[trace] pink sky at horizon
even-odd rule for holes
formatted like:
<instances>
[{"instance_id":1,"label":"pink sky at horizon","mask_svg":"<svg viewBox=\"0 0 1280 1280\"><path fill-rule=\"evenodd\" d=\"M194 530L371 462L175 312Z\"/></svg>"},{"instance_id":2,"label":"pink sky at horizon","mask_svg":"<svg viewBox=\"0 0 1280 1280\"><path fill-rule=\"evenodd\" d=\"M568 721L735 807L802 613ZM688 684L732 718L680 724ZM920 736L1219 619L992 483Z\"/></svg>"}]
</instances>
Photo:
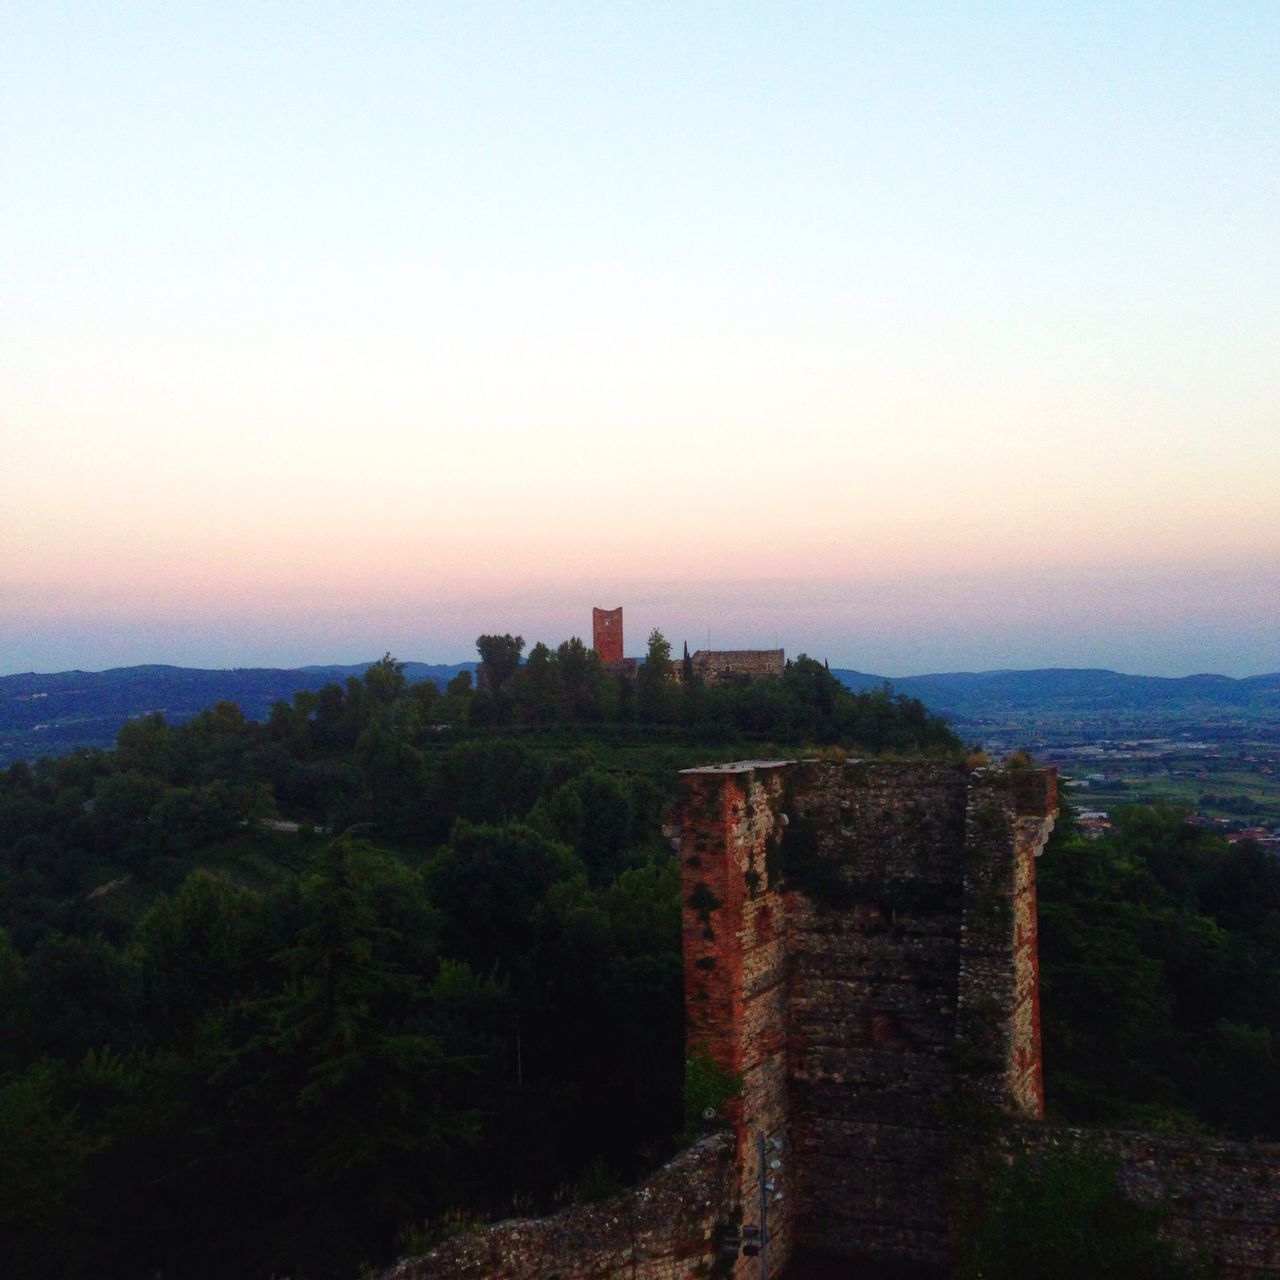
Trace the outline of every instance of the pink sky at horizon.
<instances>
[{"instance_id":1,"label":"pink sky at horizon","mask_svg":"<svg viewBox=\"0 0 1280 1280\"><path fill-rule=\"evenodd\" d=\"M305 8L288 0L270 9L19 5L0 40L1 237L13 251L0 271L0 671L158 662L217 665L470 657L475 634L496 629L554 641L587 629L591 604L624 604L633 653L648 629L822 653L836 664L900 675L961 667L1099 665L1160 674L1280 670L1280 168L1274 165L1280 11L995 3L976 16L910 4L707 7L569 13L560 6Z\"/></svg>"},{"instance_id":2,"label":"pink sky at horizon","mask_svg":"<svg viewBox=\"0 0 1280 1280\"><path fill-rule=\"evenodd\" d=\"M1276 563L1227 568L1204 566L1190 577L1182 567L1074 570L1063 576L1015 572L870 579L860 582L803 580L696 583L680 587L661 582L575 584L502 593L419 595L391 601L372 594L309 599L300 594L213 611L200 599L156 596L150 603L70 595L63 611L50 592L28 599L29 641L55 660L41 665L8 659L5 670L86 668L154 662L199 666L288 666L369 660L389 650L403 659L432 662L471 661L476 634L507 631L554 644L574 634L589 638L591 605L625 609L627 652L641 654L650 627L658 627L678 646L784 647L791 656L804 651L839 665L896 677L945 670L1054 666L1101 666L1140 674L1181 675L1204 671L1243 677L1280 669L1280 610L1274 590ZM1233 651L1260 655L1260 662L1232 662Z\"/></svg>"}]
</instances>

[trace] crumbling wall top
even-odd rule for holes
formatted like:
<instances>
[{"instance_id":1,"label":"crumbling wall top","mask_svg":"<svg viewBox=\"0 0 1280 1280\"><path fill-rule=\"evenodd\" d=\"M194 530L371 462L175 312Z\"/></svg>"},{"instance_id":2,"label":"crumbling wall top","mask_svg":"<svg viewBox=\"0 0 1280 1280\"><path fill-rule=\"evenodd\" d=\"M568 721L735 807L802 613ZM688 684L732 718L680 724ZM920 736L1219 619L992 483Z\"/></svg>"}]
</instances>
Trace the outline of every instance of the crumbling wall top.
<instances>
[{"instance_id":1,"label":"crumbling wall top","mask_svg":"<svg viewBox=\"0 0 1280 1280\"><path fill-rule=\"evenodd\" d=\"M712 775L742 773L760 769L785 767L799 763L794 759L747 759L727 763L687 768L680 771L681 775Z\"/></svg>"}]
</instances>

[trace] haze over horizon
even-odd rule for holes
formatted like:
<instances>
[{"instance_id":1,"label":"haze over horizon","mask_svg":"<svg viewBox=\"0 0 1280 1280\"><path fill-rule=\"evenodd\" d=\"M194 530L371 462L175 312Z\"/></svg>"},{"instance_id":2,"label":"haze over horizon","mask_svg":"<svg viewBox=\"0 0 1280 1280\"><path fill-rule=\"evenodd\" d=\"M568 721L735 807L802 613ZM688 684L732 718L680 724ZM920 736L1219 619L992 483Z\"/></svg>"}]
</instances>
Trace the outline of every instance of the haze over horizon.
<instances>
[{"instance_id":1,"label":"haze over horizon","mask_svg":"<svg viewBox=\"0 0 1280 1280\"><path fill-rule=\"evenodd\" d=\"M1104 668L1135 675L1178 676L1213 673L1237 678L1273 673L1280 663L1253 669L1179 665L1176 660L1139 665L1149 653L1149 637L1120 634L1101 639L1071 632L1072 620L1051 583L1024 599L1021 624L971 625L963 636L946 630L948 616L982 583L952 578L935 581L926 599L913 600L911 613L922 621L922 633L839 637L822 631L827 599L812 596L802 584L769 584L746 591L748 609L725 597L718 613L707 606L716 589L677 595L657 587L622 603L602 595L594 604L623 604L627 653L642 656L650 628L659 627L678 653L684 640L694 648L784 647L789 657L805 652L838 667L897 678L946 672L1046 668ZM224 618L217 641L210 639L199 616L171 619L141 647L133 625L105 626L95 638L95 652L111 655L94 666L71 659L39 670L94 669L155 663L208 668L340 665L374 660L388 650L402 660L447 664L476 660L475 636L487 632L521 634L529 650L539 639L553 646L574 634L590 642L590 605L558 596L533 598L531 594L467 607L438 620L424 615L419 624L382 612L360 619L340 611L311 615L305 637L261 639L253 620ZM866 588L857 602L871 622L894 615L912 584L881 584ZM1215 634L1205 618L1200 631L1187 627L1185 651L1206 651L1216 638L1225 652L1225 636ZM1171 583L1150 587L1153 605L1166 599ZM1040 629L1056 622L1061 629L1056 646ZM1111 607L1113 613L1133 602L1132 593L1120 595ZM61 652L57 638L49 637L47 653ZM1257 651L1264 653L1269 636L1258 634Z\"/></svg>"},{"instance_id":2,"label":"haze over horizon","mask_svg":"<svg viewBox=\"0 0 1280 1280\"><path fill-rule=\"evenodd\" d=\"M0 272L0 671L95 669L149 662L212 667L471 658L476 634L508 631L552 643L589 632L591 605L625 606L629 653L657 626L677 645L772 646L891 676L1004 667L1104 667L1141 674L1260 674L1280 670L1280 83L1280 7L1264 6L992 4L946 12L922 3L397 6L22 3L0 16L0 236L10 248Z\"/></svg>"}]
</instances>

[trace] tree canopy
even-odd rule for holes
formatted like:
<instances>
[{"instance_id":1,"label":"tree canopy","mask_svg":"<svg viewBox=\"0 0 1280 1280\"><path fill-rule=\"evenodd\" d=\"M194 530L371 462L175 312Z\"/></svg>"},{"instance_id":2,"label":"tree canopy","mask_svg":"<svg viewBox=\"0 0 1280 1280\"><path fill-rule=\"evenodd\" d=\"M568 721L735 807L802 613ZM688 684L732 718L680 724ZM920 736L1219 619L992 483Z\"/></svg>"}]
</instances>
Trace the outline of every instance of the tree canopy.
<instances>
[{"instance_id":1,"label":"tree canopy","mask_svg":"<svg viewBox=\"0 0 1280 1280\"><path fill-rule=\"evenodd\" d=\"M635 679L607 669L580 638L524 650L520 636L488 637L492 679L414 685L390 654L358 678L278 703L260 724L224 703L180 726L151 715L122 728L119 748L15 765L0 774L0 1266L5 1276L343 1277L387 1260L451 1209L480 1215L552 1209L608 1175L632 1179L670 1154L685 1122L679 872L660 827L680 768L714 759L836 748L961 758L955 736L920 704L883 689L855 695L803 654L778 678L702 684L656 632ZM1064 818L1039 867L1043 1028L1049 1109L1063 1119L1280 1138L1280 870L1257 846L1225 844L1166 807L1119 809L1110 838L1081 841Z\"/></svg>"}]
</instances>

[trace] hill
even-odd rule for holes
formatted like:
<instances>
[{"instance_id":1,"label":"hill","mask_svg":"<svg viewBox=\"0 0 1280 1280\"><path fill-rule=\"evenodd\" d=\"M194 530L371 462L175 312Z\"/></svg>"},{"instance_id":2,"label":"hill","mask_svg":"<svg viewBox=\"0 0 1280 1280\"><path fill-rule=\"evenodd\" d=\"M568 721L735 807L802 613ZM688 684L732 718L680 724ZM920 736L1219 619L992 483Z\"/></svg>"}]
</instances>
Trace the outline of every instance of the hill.
<instances>
[{"instance_id":1,"label":"hill","mask_svg":"<svg viewBox=\"0 0 1280 1280\"><path fill-rule=\"evenodd\" d=\"M1280 722L1280 672L1239 679L1210 674L1171 678L1124 674L1104 669L1048 668L944 673L894 678L842 668L831 671L852 692L866 691L891 683L896 693L917 699L949 721L963 736L985 740L1001 736L1000 730L1013 719L1042 728L1087 720L1096 732L1128 733L1141 723L1156 728L1175 718L1181 726L1229 720ZM98 672L27 673L0 677L0 765L14 759L63 754L80 746L109 747L124 720L158 710L172 723L181 723L217 700L235 701L248 719L264 719L274 701L363 674L371 663L346 665L315 665L292 669L246 668L211 670L163 665L134 666ZM431 680L442 686L462 670L474 670L477 663L437 664L407 662L404 671L410 681Z\"/></svg>"},{"instance_id":2,"label":"hill","mask_svg":"<svg viewBox=\"0 0 1280 1280\"><path fill-rule=\"evenodd\" d=\"M121 724L130 718L160 710L170 723L181 723L218 700L236 701L248 719L264 719L274 701L291 699L299 690L316 690L328 683L362 675L371 663L348 665L319 665L293 669L243 668L212 670L164 665L142 665L95 672L24 673L0 677L0 763L46 755L60 755L80 747L110 747ZM442 686L461 670L475 670L475 662L450 665L405 663L405 674L410 681L433 680Z\"/></svg>"},{"instance_id":3,"label":"hill","mask_svg":"<svg viewBox=\"0 0 1280 1280\"><path fill-rule=\"evenodd\" d=\"M940 714L953 718L1017 711L1075 711L1083 713L1154 710L1187 711L1202 708L1233 709L1263 713L1280 710L1280 672L1241 679L1202 673L1179 678L1128 675L1105 669L1048 668L1044 669L945 673L891 679L895 692L920 699ZM833 670L832 674L854 692L878 686L886 678L850 670Z\"/></svg>"}]
</instances>

